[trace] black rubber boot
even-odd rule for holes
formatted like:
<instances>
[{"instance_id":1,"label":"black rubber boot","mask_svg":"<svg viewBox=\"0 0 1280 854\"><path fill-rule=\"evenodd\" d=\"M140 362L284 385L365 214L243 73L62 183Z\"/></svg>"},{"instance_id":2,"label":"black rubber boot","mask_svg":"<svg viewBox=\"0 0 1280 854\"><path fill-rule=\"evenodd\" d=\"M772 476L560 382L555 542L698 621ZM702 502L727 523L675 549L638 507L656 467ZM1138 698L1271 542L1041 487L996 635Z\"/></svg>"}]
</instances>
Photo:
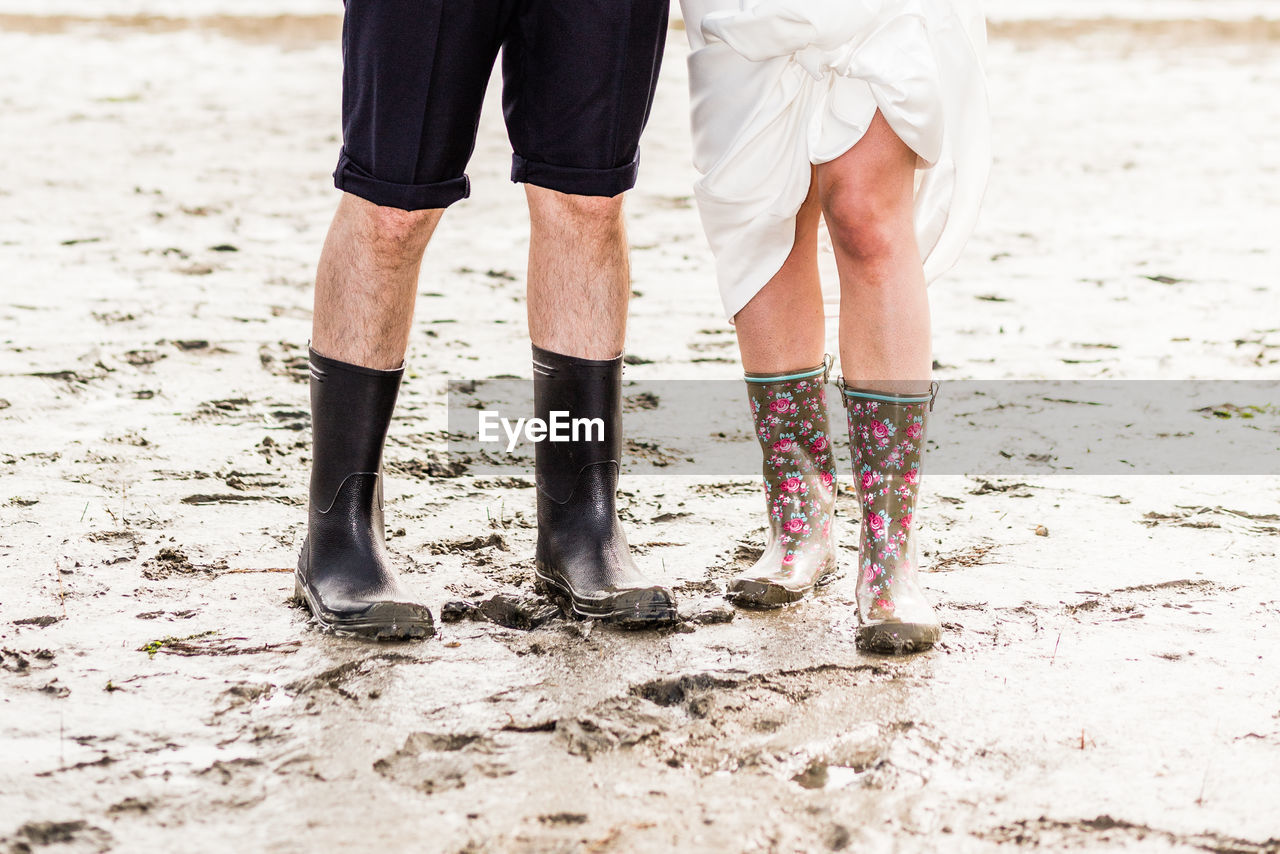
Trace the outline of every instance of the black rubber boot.
<instances>
[{"instance_id":1,"label":"black rubber boot","mask_svg":"<svg viewBox=\"0 0 1280 854\"><path fill-rule=\"evenodd\" d=\"M404 370L380 371L332 360L310 350L313 457L309 498L308 531L297 566L295 594L323 627L342 633L389 640L430 637L435 632L430 610L414 601L399 583L385 548L381 466L383 447Z\"/></svg>"},{"instance_id":2,"label":"black rubber boot","mask_svg":"<svg viewBox=\"0 0 1280 854\"><path fill-rule=\"evenodd\" d=\"M672 590L649 581L636 567L616 513L615 499L621 454L621 357L610 360L586 360L558 354L533 346L535 416L550 425L555 412L562 419L597 419L604 429L579 428L578 438L565 441L540 440L535 446L538 524L536 572L538 590L554 597L580 617L604 620L633 628L670 624L677 618Z\"/></svg>"}]
</instances>

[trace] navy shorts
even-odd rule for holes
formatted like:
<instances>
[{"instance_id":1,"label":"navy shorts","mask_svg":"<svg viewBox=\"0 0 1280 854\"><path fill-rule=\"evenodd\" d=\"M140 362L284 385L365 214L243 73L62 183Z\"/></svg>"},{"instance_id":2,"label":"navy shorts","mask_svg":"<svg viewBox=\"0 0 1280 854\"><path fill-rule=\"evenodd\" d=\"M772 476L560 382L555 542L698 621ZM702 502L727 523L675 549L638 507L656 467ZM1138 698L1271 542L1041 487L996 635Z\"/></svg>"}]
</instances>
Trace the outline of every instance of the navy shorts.
<instances>
[{"instance_id":1,"label":"navy shorts","mask_svg":"<svg viewBox=\"0 0 1280 854\"><path fill-rule=\"evenodd\" d=\"M649 114L666 36L669 0L346 0L343 36L343 147L334 177L336 187L377 204L409 210L444 208L470 194L465 168L472 153L484 95L499 49L502 53L503 111L513 153L512 179L575 195L614 196L634 187L638 166L638 143Z\"/></svg>"}]
</instances>

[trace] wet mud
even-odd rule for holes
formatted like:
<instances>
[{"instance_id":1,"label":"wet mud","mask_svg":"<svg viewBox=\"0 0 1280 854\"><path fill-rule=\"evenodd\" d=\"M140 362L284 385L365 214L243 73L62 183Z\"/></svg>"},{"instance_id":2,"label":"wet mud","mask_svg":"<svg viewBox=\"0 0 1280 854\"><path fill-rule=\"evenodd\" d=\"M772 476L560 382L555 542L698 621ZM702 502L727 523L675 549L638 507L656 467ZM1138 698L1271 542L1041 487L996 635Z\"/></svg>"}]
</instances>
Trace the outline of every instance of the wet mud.
<instances>
[{"instance_id":1,"label":"wet mud","mask_svg":"<svg viewBox=\"0 0 1280 854\"><path fill-rule=\"evenodd\" d=\"M8 155L0 170L0 203L10 212L0 249L0 852L415 849L446 852L1083 850L1280 852L1280 561L1280 486L1275 477L925 476L922 559L946 632L935 650L895 660L854 648L856 500L843 481L837 503L842 576L809 602L765 614L735 610L722 600L726 581L761 554L765 526L758 482L745 476L623 477L623 515L640 564L681 597L678 625L641 633L570 619L532 590L535 496L529 476L471 474L477 463L447 453L448 382L528 375L522 280L528 230L493 87L471 171L474 195L446 216L424 265L408 370L387 452L387 535L397 566L441 622L436 638L415 644L370 644L322 633L289 598L304 525L309 450L306 388L311 276L332 208L339 70L334 15L290 6L297 19L222 19L50 17L9 4L0 16ZM1277 124L1275 36L1225 25L1128 23L1006 20L992 25L991 68L998 156L983 221L961 266L932 289L939 379L1275 378L1280 360L1274 221L1280 192L1278 155L1257 145ZM732 329L723 321L689 186L683 33L675 29L629 214L635 279L627 373L642 379L736 378ZM636 440L629 453L658 464L673 450Z\"/></svg>"}]
</instances>

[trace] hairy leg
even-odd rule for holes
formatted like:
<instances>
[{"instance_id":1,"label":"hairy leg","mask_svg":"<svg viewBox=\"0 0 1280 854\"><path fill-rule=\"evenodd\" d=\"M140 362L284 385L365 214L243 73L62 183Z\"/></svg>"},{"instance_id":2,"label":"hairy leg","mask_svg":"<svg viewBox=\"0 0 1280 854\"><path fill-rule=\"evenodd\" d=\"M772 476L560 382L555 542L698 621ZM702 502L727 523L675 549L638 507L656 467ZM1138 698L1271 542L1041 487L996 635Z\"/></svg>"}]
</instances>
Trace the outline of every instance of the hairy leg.
<instances>
[{"instance_id":1,"label":"hairy leg","mask_svg":"<svg viewBox=\"0 0 1280 854\"><path fill-rule=\"evenodd\" d=\"M797 216L795 238L792 250L782 267L735 317L734 321L744 370L749 373L777 373L814 366L822 362L825 345L824 314L817 260L817 227L820 213L816 180L811 180L809 193Z\"/></svg>"},{"instance_id":2,"label":"hairy leg","mask_svg":"<svg viewBox=\"0 0 1280 854\"><path fill-rule=\"evenodd\" d=\"M621 195L610 198L569 195L533 185L525 185L532 223L528 275L528 322L532 344L559 354L586 359L614 359L621 353L624 344L627 307L630 294L630 271Z\"/></svg>"},{"instance_id":3,"label":"hairy leg","mask_svg":"<svg viewBox=\"0 0 1280 854\"><path fill-rule=\"evenodd\" d=\"M928 389L932 370L930 314L925 281L913 223L913 204L916 155L904 144L877 111L869 131L848 153L817 168L818 193L835 251L841 286L840 345L842 374L851 385L898 393L914 393Z\"/></svg>"},{"instance_id":4,"label":"hairy leg","mask_svg":"<svg viewBox=\"0 0 1280 854\"><path fill-rule=\"evenodd\" d=\"M441 216L443 210L408 211L378 206L353 195L344 194L329 230L319 264L315 292L312 347L320 354L340 361L382 370L398 368L404 360L415 303L417 281L424 250Z\"/></svg>"}]
</instances>

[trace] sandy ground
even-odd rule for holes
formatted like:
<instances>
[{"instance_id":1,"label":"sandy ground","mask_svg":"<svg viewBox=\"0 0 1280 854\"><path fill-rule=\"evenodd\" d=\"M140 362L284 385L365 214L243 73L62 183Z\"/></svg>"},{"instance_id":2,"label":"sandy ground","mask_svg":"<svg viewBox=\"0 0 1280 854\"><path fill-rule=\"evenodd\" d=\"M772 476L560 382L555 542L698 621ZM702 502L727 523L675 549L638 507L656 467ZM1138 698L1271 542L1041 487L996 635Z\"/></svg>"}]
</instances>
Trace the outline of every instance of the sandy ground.
<instances>
[{"instance_id":1,"label":"sandy ground","mask_svg":"<svg viewBox=\"0 0 1280 854\"><path fill-rule=\"evenodd\" d=\"M927 582L948 628L937 650L900 661L858 654L852 641L852 577L785 613L732 613L718 592L763 542L760 496L751 478L633 477L624 482L625 517L644 567L679 590L691 620L678 631L636 634L554 619L533 630L463 619L424 644L379 646L324 635L286 601L304 524L308 457L305 367L313 263L336 198L329 180L338 132L335 20L302 0L271 8L292 17L245 17L248 3L190 4L182 20L163 4L5 3L0 10L0 212L0 845L11 851L273 850L590 851L996 850L1280 851L1279 478L933 476L926 485ZM958 269L933 289L940 379L1276 379L1280 372L1280 145L1276 25L1249 19L1267 4L1222 3L1222 23L1190 23L1209 3L1107 4L1105 20L996 4L990 60L998 155L982 225ZM527 594L535 501L527 479L469 476L444 455L446 382L528 372L522 282L526 235L520 190L506 182L508 147L492 102L471 169L475 194L446 217L425 265L407 379L388 451L388 518L398 564L428 603ZM630 215L635 275L629 377L733 379L739 369L690 197L682 33L675 29ZM854 562L853 494L841 494L845 564Z\"/></svg>"}]
</instances>

